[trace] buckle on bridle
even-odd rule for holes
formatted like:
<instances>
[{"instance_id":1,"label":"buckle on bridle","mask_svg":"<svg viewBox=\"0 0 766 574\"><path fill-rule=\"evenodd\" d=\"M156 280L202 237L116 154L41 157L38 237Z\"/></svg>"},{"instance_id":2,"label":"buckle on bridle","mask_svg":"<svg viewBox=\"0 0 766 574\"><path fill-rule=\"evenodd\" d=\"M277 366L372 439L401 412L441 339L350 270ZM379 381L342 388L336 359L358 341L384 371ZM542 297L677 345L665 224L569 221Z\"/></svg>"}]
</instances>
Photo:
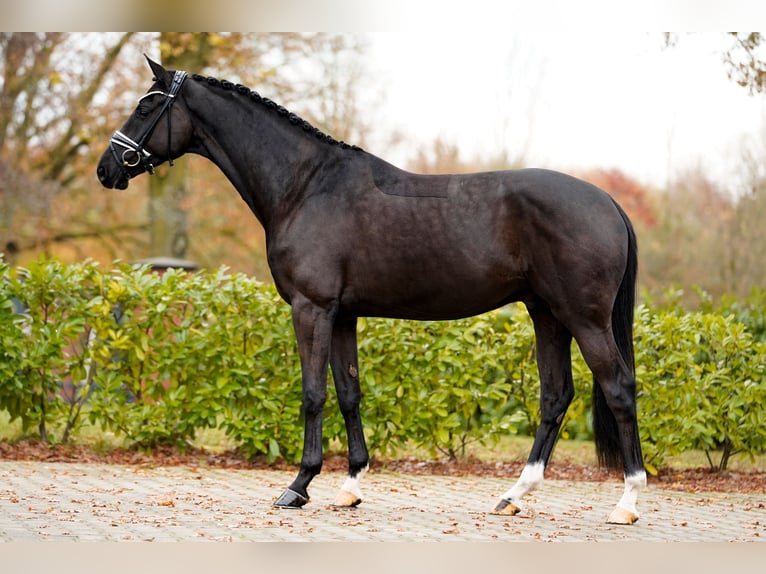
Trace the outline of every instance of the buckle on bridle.
<instances>
[{"instance_id":1,"label":"buckle on bridle","mask_svg":"<svg viewBox=\"0 0 766 574\"><path fill-rule=\"evenodd\" d=\"M122 165L126 167L135 167L140 161L140 156L133 150L127 149L123 151L122 158ZM135 156L135 160L132 164L127 158L126 160L126 155L132 152Z\"/></svg>"}]
</instances>

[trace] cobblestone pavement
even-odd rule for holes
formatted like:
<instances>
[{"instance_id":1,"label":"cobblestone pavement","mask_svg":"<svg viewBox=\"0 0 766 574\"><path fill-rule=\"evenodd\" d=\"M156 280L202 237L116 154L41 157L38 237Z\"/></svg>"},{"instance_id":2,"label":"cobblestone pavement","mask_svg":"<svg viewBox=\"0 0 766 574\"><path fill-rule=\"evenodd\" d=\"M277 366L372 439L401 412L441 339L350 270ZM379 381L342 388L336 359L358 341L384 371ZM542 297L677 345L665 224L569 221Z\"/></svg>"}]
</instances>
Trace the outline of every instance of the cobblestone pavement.
<instances>
[{"instance_id":1,"label":"cobblestone pavement","mask_svg":"<svg viewBox=\"0 0 766 574\"><path fill-rule=\"evenodd\" d=\"M276 510L270 504L293 478L293 472L176 467L111 466L107 465L0 461L0 542L61 541L409 541L766 541L766 495L679 493L648 488L639 499L640 521L632 526L607 525L604 521L623 491L621 482L592 483L549 480L524 500L523 512L515 517L498 517L487 512L515 478L416 476L370 471L363 480L364 503L355 509L334 509L329 505L345 477L338 473L323 473L312 482L310 503L301 510Z\"/></svg>"}]
</instances>

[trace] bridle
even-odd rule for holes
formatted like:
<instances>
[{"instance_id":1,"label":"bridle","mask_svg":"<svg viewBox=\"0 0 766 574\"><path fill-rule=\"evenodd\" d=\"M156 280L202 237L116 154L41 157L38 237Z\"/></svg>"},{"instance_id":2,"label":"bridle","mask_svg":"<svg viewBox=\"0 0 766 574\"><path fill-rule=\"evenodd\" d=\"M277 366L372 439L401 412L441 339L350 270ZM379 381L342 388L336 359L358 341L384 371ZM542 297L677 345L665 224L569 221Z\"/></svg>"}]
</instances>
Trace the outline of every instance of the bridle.
<instances>
[{"instance_id":1,"label":"bridle","mask_svg":"<svg viewBox=\"0 0 766 574\"><path fill-rule=\"evenodd\" d=\"M158 122L165 113L169 111L187 76L185 71L176 71L173 78L169 92L163 92L158 90L147 93L139 99L139 103L148 96L159 95L166 96L159 112L152 121L137 142L124 134L119 130L114 133L110 140L110 149L115 160L127 179L133 178L125 167L135 167L140 163L149 174L153 174L155 166L150 160L152 155L144 146L146 142L151 136ZM174 165L170 155L171 149L171 115L168 113L168 136L167 140L168 146L168 159L170 166ZM121 155L116 146L124 148Z\"/></svg>"}]
</instances>

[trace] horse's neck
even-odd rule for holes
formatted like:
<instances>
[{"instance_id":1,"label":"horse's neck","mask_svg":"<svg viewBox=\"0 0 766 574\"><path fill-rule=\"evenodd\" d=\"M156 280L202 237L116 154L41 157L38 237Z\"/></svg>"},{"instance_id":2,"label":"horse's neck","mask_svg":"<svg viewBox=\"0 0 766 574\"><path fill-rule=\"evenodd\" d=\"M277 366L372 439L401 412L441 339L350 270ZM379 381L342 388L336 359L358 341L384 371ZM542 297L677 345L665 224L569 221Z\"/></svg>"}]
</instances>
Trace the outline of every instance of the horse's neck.
<instances>
[{"instance_id":1,"label":"horse's neck","mask_svg":"<svg viewBox=\"0 0 766 574\"><path fill-rule=\"evenodd\" d=\"M195 131L197 138L193 151L209 159L216 164L231 182L267 231L275 216L284 207L283 202L288 198L295 200L303 191L308 182L306 175L314 172L323 159L318 146L282 117L262 105L237 98L229 100L211 98L214 104L201 107L190 107L196 116Z\"/></svg>"}]
</instances>

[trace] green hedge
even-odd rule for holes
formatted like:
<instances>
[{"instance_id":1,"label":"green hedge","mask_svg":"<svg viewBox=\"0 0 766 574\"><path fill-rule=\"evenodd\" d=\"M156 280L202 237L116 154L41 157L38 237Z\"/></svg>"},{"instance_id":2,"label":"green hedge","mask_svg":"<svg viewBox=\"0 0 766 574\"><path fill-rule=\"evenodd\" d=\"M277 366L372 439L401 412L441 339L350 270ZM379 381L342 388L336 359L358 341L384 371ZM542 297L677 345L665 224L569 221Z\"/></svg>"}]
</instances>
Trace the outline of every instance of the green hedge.
<instances>
[{"instance_id":1,"label":"green hedge","mask_svg":"<svg viewBox=\"0 0 766 574\"><path fill-rule=\"evenodd\" d=\"M665 457L692 449L705 450L712 468L725 469L730 456L739 453L756 454L766 450L766 343L755 340L752 334L732 316L712 313L685 313L678 311L654 311L640 306L637 317L636 347L639 352L637 360L637 378L641 383L639 392L640 426L648 463L662 464Z\"/></svg>"},{"instance_id":2,"label":"green hedge","mask_svg":"<svg viewBox=\"0 0 766 574\"><path fill-rule=\"evenodd\" d=\"M111 430L129 445L145 448L166 444L184 448L202 428L221 428L245 455L298 461L302 442L300 371L288 307L280 300L273 287L225 270L192 274L173 270L160 274L118 263L108 271L91 262L72 265L42 259L28 268L12 271L0 262L0 407L27 429L36 428L42 440L64 443L86 423ZM539 422L539 382L535 364L533 328L522 307L514 305L478 317L452 322L416 322L361 318L359 338L365 429L370 449L380 456L411 445L458 458L472 442L490 443L505 434L533 434ZM731 300L723 307L690 314L672 306L661 310L643 306L637 309L636 342L640 427L649 468L662 465L666 457L694 448L708 452L712 466L723 468L735 453L757 454L766 450L766 347L762 335L764 295L756 293L744 305ZM575 347L573 353L577 395L562 429L563 437L590 438L590 374ZM325 418L325 441L345 441L343 423L331 391Z\"/></svg>"}]
</instances>

